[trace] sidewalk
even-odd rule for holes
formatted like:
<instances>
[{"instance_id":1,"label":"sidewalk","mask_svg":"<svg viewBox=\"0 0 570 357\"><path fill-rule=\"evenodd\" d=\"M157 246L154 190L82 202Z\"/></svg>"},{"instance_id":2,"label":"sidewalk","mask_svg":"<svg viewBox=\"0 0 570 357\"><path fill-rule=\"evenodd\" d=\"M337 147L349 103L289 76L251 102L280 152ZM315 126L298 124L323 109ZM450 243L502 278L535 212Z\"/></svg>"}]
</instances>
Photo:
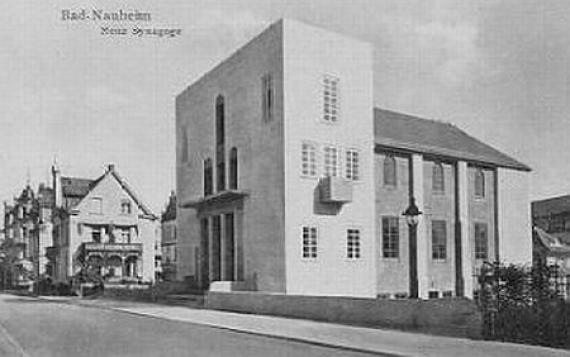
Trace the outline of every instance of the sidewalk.
<instances>
[{"instance_id":1,"label":"sidewalk","mask_svg":"<svg viewBox=\"0 0 570 357\"><path fill-rule=\"evenodd\" d=\"M570 351L517 344L483 341L437 336L415 333L358 327L296 319L259 315L243 314L203 309L194 309L176 306L162 306L149 303L141 303L125 301L97 300L82 300L78 299L42 297L44 299L56 302L67 302L85 306L109 309L139 315L208 326L240 332L298 341L356 351L377 353L381 355L446 357L465 356L481 357L500 356L534 357L539 356L570 356Z\"/></svg>"}]
</instances>

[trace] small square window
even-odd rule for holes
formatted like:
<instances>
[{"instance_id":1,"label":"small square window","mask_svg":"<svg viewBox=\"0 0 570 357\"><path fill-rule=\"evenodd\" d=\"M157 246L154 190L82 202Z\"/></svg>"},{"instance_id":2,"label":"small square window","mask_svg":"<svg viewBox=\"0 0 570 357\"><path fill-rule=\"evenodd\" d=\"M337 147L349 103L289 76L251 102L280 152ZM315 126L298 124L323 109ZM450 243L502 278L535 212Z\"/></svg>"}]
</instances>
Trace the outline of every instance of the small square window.
<instances>
[{"instance_id":1,"label":"small square window","mask_svg":"<svg viewBox=\"0 0 570 357\"><path fill-rule=\"evenodd\" d=\"M124 201L122 202L121 203L121 213L124 214L131 214L131 202L129 201Z\"/></svg>"}]
</instances>

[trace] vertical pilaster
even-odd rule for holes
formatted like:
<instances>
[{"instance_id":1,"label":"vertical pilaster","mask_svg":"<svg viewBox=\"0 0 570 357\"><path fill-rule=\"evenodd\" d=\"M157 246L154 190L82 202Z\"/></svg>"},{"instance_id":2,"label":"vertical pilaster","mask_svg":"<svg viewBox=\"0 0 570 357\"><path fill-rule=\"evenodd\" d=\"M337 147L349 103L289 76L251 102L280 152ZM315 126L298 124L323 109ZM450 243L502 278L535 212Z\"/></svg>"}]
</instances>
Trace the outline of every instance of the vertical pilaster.
<instances>
[{"instance_id":1,"label":"vertical pilaster","mask_svg":"<svg viewBox=\"0 0 570 357\"><path fill-rule=\"evenodd\" d=\"M427 299L428 297L429 280L428 273L428 260L430 249L429 238L427 235L424 221L425 217L421 214L418 218L417 233L417 266L418 288L418 297L422 299ZM423 156L418 154L412 154L412 181L411 193L415 200L417 206L422 212L424 208L424 184L423 161Z\"/></svg>"},{"instance_id":2,"label":"vertical pilaster","mask_svg":"<svg viewBox=\"0 0 570 357\"><path fill-rule=\"evenodd\" d=\"M468 174L467 163L463 161L459 161L457 165L457 173L458 177L457 181L458 187L458 193L457 197L458 201L458 219L459 227L458 231L461 237L461 266L463 281L463 297L473 298L473 270L471 254L472 247L471 246L469 234L468 198Z\"/></svg>"}]
</instances>

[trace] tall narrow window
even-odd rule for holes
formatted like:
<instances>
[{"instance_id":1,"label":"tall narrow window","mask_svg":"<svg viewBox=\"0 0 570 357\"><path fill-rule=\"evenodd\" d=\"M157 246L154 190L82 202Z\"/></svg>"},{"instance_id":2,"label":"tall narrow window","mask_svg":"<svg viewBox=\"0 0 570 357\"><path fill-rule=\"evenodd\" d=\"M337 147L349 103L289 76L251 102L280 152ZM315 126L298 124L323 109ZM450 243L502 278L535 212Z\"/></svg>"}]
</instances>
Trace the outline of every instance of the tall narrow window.
<instances>
[{"instance_id":1,"label":"tall narrow window","mask_svg":"<svg viewBox=\"0 0 570 357\"><path fill-rule=\"evenodd\" d=\"M323 78L323 120L326 122L337 122L339 118L340 103L339 102L339 79L331 76L325 75Z\"/></svg>"},{"instance_id":2,"label":"tall narrow window","mask_svg":"<svg viewBox=\"0 0 570 357\"><path fill-rule=\"evenodd\" d=\"M308 143L302 143L302 150L301 159L302 163L301 170L301 174L304 176L311 176L313 177L317 175L316 164L316 149L315 145Z\"/></svg>"},{"instance_id":3,"label":"tall narrow window","mask_svg":"<svg viewBox=\"0 0 570 357\"><path fill-rule=\"evenodd\" d=\"M216 122L216 159L217 191L219 192L225 190L225 105L223 96L218 96L216 100L215 109L216 119L215 124Z\"/></svg>"},{"instance_id":4,"label":"tall narrow window","mask_svg":"<svg viewBox=\"0 0 570 357\"><path fill-rule=\"evenodd\" d=\"M348 149L346 152L346 179L354 181L358 181L360 179L359 174L359 152L354 149Z\"/></svg>"},{"instance_id":5,"label":"tall narrow window","mask_svg":"<svg viewBox=\"0 0 570 357\"><path fill-rule=\"evenodd\" d=\"M303 226L302 237L303 250L302 254L303 258L317 258L317 227Z\"/></svg>"},{"instance_id":6,"label":"tall narrow window","mask_svg":"<svg viewBox=\"0 0 570 357\"><path fill-rule=\"evenodd\" d=\"M237 189L238 187L238 153L237 148L233 147L230 151L230 167L229 188L232 189Z\"/></svg>"},{"instance_id":7,"label":"tall narrow window","mask_svg":"<svg viewBox=\"0 0 570 357\"><path fill-rule=\"evenodd\" d=\"M337 176L338 166L338 148L331 146L324 146L324 172L325 176Z\"/></svg>"},{"instance_id":8,"label":"tall narrow window","mask_svg":"<svg viewBox=\"0 0 570 357\"><path fill-rule=\"evenodd\" d=\"M352 259L359 259L361 256L360 229L347 229L347 258Z\"/></svg>"},{"instance_id":9,"label":"tall narrow window","mask_svg":"<svg viewBox=\"0 0 570 357\"><path fill-rule=\"evenodd\" d=\"M444 176L444 172L443 165L440 163L435 163L432 170L432 189L434 193L443 193L445 189Z\"/></svg>"},{"instance_id":10,"label":"tall narrow window","mask_svg":"<svg viewBox=\"0 0 570 357\"><path fill-rule=\"evenodd\" d=\"M475 223L475 259L487 259L488 255L488 242L487 225L483 223Z\"/></svg>"},{"instance_id":11,"label":"tall narrow window","mask_svg":"<svg viewBox=\"0 0 570 357\"><path fill-rule=\"evenodd\" d=\"M267 74L262 77L262 113L264 122L270 122L273 118L274 96L273 83L271 74Z\"/></svg>"},{"instance_id":12,"label":"tall narrow window","mask_svg":"<svg viewBox=\"0 0 570 357\"><path fill-rule=\"evenodd\" d=\"M181 161L184 163L188 162L188 136L187 131L185 127L182 128L181 149L181 153L180 151L181 157Z\"/></svg>"},{"instance_id":13,"label":"tall narrow window","mask_svg":"<svg viewBox=\"0 0 570 357\"><path fill-rule=\"evenodd\" d=\"M392 156L386 156L383 163L383 181L385 186L396 186L397 178L396 165L396 161L394 157Z\"/></svg>"},{"instance_id":14,"label":"tall narrow window","mask_svg":"<svg viewBox=\"0 0 570 357\"><path fill-rule=\"evenodd\" d=\"M486 197L485 196L485 180L484 173L482 169L478 168L475 172L474 182L475 190L475 197L480 198Z\"/></svg>"},{"instance_id":15,"label":"tall narrow window","mask_svg":"<svg viewBox=\"0 0 570 357\"><path fill-rule=\"evenodd\" d=\"M383 258L399 258L399 222L398 217L382 217L382 236Z\"/></svg>"},{"instance_id":16,"label":"tall narrow window","mask_svg":"<svg viewBox=\"0 0 570 357\"><path fill-rule=\"evenodd\" d=\"M204 160L203 177L204 182L203 183L204 192L204 196L212 195L213 191L213 174L212 161L209 157L208 159Z\"/></svg>"},{"instance_id":17,"label":"tall narrow window","mask_svg":"<svg viewBox=\"0 0 570 357\"><path fill-rule=\"evenodd\" d=\"M432 220L432 259L437 260L445 260L447 257L447 236L446 222L442 220Z\"/></svg>"}]
</instances>

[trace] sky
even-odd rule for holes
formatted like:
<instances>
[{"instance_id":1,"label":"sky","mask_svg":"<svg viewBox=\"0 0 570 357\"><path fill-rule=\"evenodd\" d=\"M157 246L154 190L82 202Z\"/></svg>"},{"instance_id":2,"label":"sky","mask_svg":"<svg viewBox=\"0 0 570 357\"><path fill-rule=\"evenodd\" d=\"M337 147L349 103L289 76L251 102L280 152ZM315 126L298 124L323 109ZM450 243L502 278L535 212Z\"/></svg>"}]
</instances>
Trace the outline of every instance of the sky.
<instances>
[{"instance_id":1,"label":"sky","mask_svg":"<svg viewBox=\"0 0 570 357\"><path fill-rule=\"evenodd\" d=\"M274 21L287 17L370 42L374 48L374 103L378 107L449 122L531 167L529 196L532 200L570 193L570 141L568 137L570 104L570 1L484 0L479 1L421 0L310 0L128 1L121 2L100 0L76 1L4 0L0 23L0 201L9 201L22 190L28 180L35 189L40 182L50 182L50 167L55 158L64 176L95 178L103 173L105 165L112 162L143 200L157 213L164 209L170 191L175 188L174 97L186 87ZM183 29L181 36L173 38L142 38L100 35L101 23L86 21L61 21L62 9L136 10L151 13L152 22L141 24L146 27Z\"/></svg>"}]
</instances>

